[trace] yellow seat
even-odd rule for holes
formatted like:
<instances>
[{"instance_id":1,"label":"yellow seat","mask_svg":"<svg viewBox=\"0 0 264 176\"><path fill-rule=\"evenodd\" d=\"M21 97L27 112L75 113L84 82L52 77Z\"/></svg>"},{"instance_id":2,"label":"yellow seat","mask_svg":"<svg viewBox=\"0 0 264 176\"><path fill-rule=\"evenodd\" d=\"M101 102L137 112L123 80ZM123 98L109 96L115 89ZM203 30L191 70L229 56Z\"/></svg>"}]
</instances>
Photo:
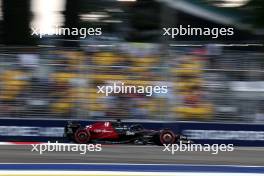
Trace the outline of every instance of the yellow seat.
<instances>
[{"instance_id":1,"label":"yellow seat","mask_svg":"<svg viewBox=\"0 0 264 176\"><path fill-rule=\"evenodd\" d=\"M194 69L177 68L176 68L172 68L174 69L171 69L171 73L179 76L197 76L201 74L202 72L202 70Z\"/></svg>"},{"instance_id":2,"label":"yellow seat","mask_svg":"<svg viewBox=\"0 0 264 176\"><path fill-rule=\"evenodd\" d=\"M149 85L150 86L155 84L151 81L136 80L127 80L123 83L125 83L125 85L129 85L142 86L148 86Z\"/></svg>"},{"instance_id":3,"label":"yellow seat","mask_svg":"<svg viewBox=\"0 0 264 176\"><path fill-rule=\"evenodd\" d=\"M51 74L51 77L55 82L60 83L69 83L69 82L71 79L80 77L80 75L73 73L62 72L59 72Z\"/></svg>"},{"instance_id":4,"label":"yellow seat","mask_svg":"<svg viewBox=\"0 0 264 176\"><path fill-rule=\"evenodd\" d=\"M159 59L154 57L153 58L151 57L147 57L143 58L132 58L133 64L134 66L139 67L149 67L153 66L159 62Z\"/></svg>"},{"instance_id":5,"label":"yellow seat","mask_svg":"<svg viewBox=\"0 0 264 176\"><path fill-rule=\"evenodd\" d=\"M116 75L100 74L91 74L88 76L91 80L92 79L96 81L101 81L103 82L111 80L125 80L127 77L124 75Z\"/></svg>"},{"instance_id":6,"label":"yellow seat","mask_svg":"<svg viewBox=\"0 0 264 176\"><path fill-rule=\"evenodd\" d=\"M183 63L178 66L178 68L172 68L171 71L172 74L175 74L179 76L196 76L202 73L203 72L202 67L200 63L196 61L197 62Z\"/></svg>"},{"instance_id":7,"label":"yellow seat","mask_svg":"<svg viewBox=\"0 0 264 176\"><path fill-rule=\"evenodd\" d=\"M98 53L93 56L92 59L95 64L100 65L114 65L118 63L119 62L123 61L123 59L117 55L113 54L115 53L105 52L101 52L103 53Z\"/></svg>"},{"instance_id":8,"label":"yellow seat","mask_svg":"<svg viewBox=\"0 0 264 176\"><path fill-rule=\"evenodd\" d=\"M213 110L212 105L208 104L202 104L204 105L195 106L197 107L183 106L174 108L174 110L173 111L179 114L184 118L193 118L206 119L210 117L213 113Z\"/></svg>"},{"instance_id":9,"label":"yellow seat","mask_svg":"<svg viewBox=\"0 0 264 176\"><path fill-rule=\"evenodd\" d=\"M203 81L200 79L188 79L190 80L180 81L176 83L175 84L175 85L179 91L186 91L194 89L192 88L201 87L203 85Z\"/></svg>"},{"instance_id":10,"label":"yellow seat","mask_svg":"<svg viewBox=\"0 0 264 176\"><path fill-rule=\"evenodd\" d=\"M2 87L1 85L0 94L0 98L3 100L13 100L25 89L28 84L29 86L29 82L23 79L24 78L28 76L27 74L21 71L9 70L4 72L0 75L0 76Z\"/></svg>"},{"instance_id":11,"label":"yellow seat","mask_svg":"<svg viewBox=\"0 0 264 176\"><path fill-rule=\"evenodd\" d=\"M71 100L70 100L66 98L67 99L61 99L58 101L52 104L51 107L52 112L56 113L61 114L69 113L74 106Z\"/></svg>"}]
</instances>

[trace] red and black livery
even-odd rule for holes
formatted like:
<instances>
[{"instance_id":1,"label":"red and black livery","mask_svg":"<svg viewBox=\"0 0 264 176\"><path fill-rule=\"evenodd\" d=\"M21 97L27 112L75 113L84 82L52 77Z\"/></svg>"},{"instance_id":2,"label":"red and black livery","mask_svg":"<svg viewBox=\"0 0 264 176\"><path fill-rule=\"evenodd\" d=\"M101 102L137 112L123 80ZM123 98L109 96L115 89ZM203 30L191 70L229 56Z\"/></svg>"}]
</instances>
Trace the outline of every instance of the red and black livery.
<instances>
[{"instance_id":1,"label":"red and black livery","mask_svg":"<svg viewBox=\"0 0 264 176\"><path fill-rule=\"evenodd\" d=\"M74 122L69 122L65 127L65 132L64 136L70 140L76 143L97 143L120 144L151 144L155 145L172 144L177 143L181 141L184 143L190 143L191 141L184 136L179 134L175 134L171 129L152 130L143 128L143 126L139 124L134 124L129 126L123 123L119 120L115 121L117 122L112 122L108 121L104 122L97 122L93 124L85 126L81 126L81 124Z\"/></svg>"}]
</instances>

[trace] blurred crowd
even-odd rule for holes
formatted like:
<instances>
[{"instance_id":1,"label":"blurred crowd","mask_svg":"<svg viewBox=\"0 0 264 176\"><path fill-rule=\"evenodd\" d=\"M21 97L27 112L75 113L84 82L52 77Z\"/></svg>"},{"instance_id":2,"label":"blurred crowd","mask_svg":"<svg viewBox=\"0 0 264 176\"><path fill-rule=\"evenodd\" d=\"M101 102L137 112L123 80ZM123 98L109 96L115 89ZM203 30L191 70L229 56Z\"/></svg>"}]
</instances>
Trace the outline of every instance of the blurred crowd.
<instances>
[{"instance_id":1,"label":"blurred crowd","mask_svg":"<svg viewBox=\"0 0 264 176\"><path fill-rule=\"evenodd\" d=\"M248 120L263 120L263 107L254 106L264 101L260 99L250 104L248 99L245 103L249 109L244 106L228 85L230 81L249 80L242 77L242 73L230 73L225 66L225 62L233 61L231 57L225 58L223 52L220 57L215 51L212 55L207 48L197 48L183 52L183 48L175 49L167 48L170 52L164 52L164 48L155 44L124 43L117 46L86 47L85 49L67 48L47 48L43 47L33 48L22 48L14 50L5 49L1 51L0 60L0 117L47 118L69 118L84 119L107 118L168 120ZM106 85L119 80L127 85L141 85L146 86L153 85L168 86L168 94L154 94L150 97L140 94L116 94L109 96L98 94L98 85ZM221 57L221 63L214 58ZM263 74L258 79L263 80ZM250 105L255 108L250 110Z\"/></svg>"}]
</instances>

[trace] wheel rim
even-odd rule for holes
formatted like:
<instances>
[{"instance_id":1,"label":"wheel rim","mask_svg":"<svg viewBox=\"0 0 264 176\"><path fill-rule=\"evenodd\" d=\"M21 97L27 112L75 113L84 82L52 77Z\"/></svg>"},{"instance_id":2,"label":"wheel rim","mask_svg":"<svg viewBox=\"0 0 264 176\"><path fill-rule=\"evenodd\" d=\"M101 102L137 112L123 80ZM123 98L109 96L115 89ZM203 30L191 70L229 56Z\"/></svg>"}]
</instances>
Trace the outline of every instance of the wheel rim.
<instances>
[{"instance_id":1,"label":"wheel rim","mask_svg":"<svg viewBox=\"0 0 264 176\"><path fill-rule=\"evenodd\" d=\"M79 139L84 140L85 139L87 135L83 133L81 133L78 135Z\"/></svg>"},{"instance_id":2,"label":"wheel rim","mask_svg":"<svg viewBox=\"0 0 264 176\"><path fill-rule=\"evenodd\" d=\"M76 133L76 139L78 143L85 143L89 141L89 134L85 131L80 131Z\"/></svg>"},{"instance_id":3,"label":"wheel rim","mask_svg":"<svg viewBox=\"0 0 264 176\"><path fill-rule=\"evenodd\" d=\"M162 137L162 140L166 143L171 142L173 140L173 136L169 133L165 133Z\"/></svg>"},{"instance_id":4,"label":"wheel rim","mask_svg":"<svg viewBox=\"0 0 264 176\"><path fill-rule=\"evenodd\" d=\"M173 144L174 143L176 138L175 137L174 133L170 131L163 131L162 133L161 131L160 140L160 144Z\"/></svg>"}]
</instances>

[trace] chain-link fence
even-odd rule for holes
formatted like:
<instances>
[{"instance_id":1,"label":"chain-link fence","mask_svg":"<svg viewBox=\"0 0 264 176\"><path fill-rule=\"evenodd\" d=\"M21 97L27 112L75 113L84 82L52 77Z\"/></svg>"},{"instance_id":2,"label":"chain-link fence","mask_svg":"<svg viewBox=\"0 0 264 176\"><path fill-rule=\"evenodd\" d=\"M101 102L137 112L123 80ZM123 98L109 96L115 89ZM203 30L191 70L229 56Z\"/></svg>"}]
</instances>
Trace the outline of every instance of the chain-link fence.
<instances>
[{"instance_id":1,"label":"chain-link fence","mask_svg":"<svg viewBox=\"0 0 264 176\"><path fill-rule=\"evenodd\" d=\"M170 48L166 52L162 46L154 44L141 44L127 43L118 45L106 46L88 46L84 49L47 47L29 48L1 48L0 61L0 117L39 118L83 118L87 119L100 118L118 118L164 120L195 120L212 121L216 120L255 121L263 120L263 97L264 83L263 54L255 52L228 51L224 50L219 54L209 54L202 48L187 51L182 48ZM121 82L127 85L142 86L165 86L168 91L164 94L153 93L150 97L143 93L117 93L107 96L98 92L98 86L113 84L113 82Z\"/></svg>"}]
</instances>

